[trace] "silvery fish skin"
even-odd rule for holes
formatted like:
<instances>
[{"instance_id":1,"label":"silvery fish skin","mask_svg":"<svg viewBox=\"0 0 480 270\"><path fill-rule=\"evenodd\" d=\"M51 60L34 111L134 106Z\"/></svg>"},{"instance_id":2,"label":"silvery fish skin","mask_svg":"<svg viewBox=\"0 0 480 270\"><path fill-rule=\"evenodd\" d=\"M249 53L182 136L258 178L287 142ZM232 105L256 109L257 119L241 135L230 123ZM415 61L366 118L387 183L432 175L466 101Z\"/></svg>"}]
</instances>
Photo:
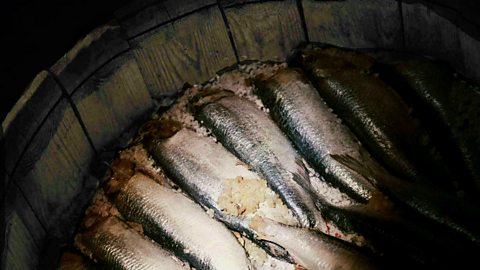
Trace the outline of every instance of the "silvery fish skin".
<instances>
[{"instance_id":1,"label":"silvery fish skin","mask_svg":"<svg viewBox=\"0 0 480 270\"><path fill-rule=\"evenodd\" d=\"M265 177L271 189L277 193L298 219L303 226L323 228L324 223L312 197L310 184L307 171L298 155L290 142L265 112L261 111L254 103L245 99L224 92L217 93L221 96L216 99L214 95L201 97L195 104L195 116L203 125L210 129L219 141L239 158Z\"/></svg>"},{"instance_id":2,"label":"silvery fish skin","mask_svg":"<svg viewBox=\"0 0 480 270\"><path fill-rule=\"evenodd\" d=\"M256 85L258 89L256 93L262 100L264 105L268 108L271 115L290 138L310 164L325 178L353 198L360 202L365 203L371 198L373 193L378 192L367 179L332 158L331 154L347 154L359 160L371 160L368 153L362 147L352 132L340 122L340 120L325 103L316 90L306 78L301 70L286 68L269 78L257 80Z\"/></svg>"},{"instance_id":3,"label":"silvery fish skin","mask_svg":"<svg viewBox=\"0 0 480 270\"><path fill-rule=\"evenodd\" d=\"M142 224L145 234L172 251L197 269L249 269L249 261L243 249L232 233L221 223L213 219L198 205L184 195L169 188L161 186L143 174L135 174L121 189L116 199L116 204L120 212L128 219Z\"/></svg>"},{"instance_id":4,"label":"silvery fish skin","mask_svg":"<svg viewBox=\"0 0 480 270\"><path fill-rule=\"evenodd\" d=\"M469 244L475 244L477 249L480 247L480 224L477 219L478 215L478 210L466 203L452 196L430 186L417 184L412 184L401 180L378 167L378 165L373 163L360 163L356 160L347 156L334 156L335 159L365 176L371 178L375 178L380 182L384 183L385 191L390 195L417 212L419 214L440 225L444 228L449 228L450 231L456 233L456 236L450 236L466 238L471 243L466 243L465 246ZM448 234L445 230L443 233Z\"/></svg>"},{"instance_id":5,"label":"silvery fish skin","mask_svg":"<svg viewBox=\"0 0 480 270\"><path fill-rule=\"evenodd\" d=\"M406 85L400 91L405 95L410 95L413 102L428 118L428 122L438 137L446 135L438 144L445 147L452 145L454 149L450 148L444 149L450 157L449 162L457 165L456 175L466 172L466 178L473 179L473 183L468 183L464 180L459 180L468 193L472 188L478 193L480 189L480 145L480 121L480 89L453 76L451 71L445 67L425 59L413 59L411 60L395 61L392 67L395 79Z\"/></svg>"},{"instance_id":6,"label":"silvery fish skin","mask_svg":"<svg viewBox=\"0 0 480 270\"><path fill-rule=\"evenodd\" d=\"M300 57L301 66L311 77L314 84L322 97L346 123L358 137L370 152L382 161L389 169L402 176L414 181L428 182L440 185L447 185L451 183L448 172L444 171L445 165L432 152L432 147L427 133L419 127L409 113L409 108L395 91L376 76L370 74L370 65L360 66L341 57L325 54L320 50L304 51Z\"/></svg>"},{"instance_id":7,"label":"silvery fish skin","mask_svg":"<svg viewBox=\"0 0 480 270\"><path fill-rule=\"evenodd\" d=\"M181 265L179 261L175 260L172 255L150 240L136 232L121 220L115 217L110 217L97 225L89 231L77 236L76 243L80 250L86 255L94 259L109 269L129 269L133 270L140 269L189 269Z\"/></svg>"},{"instance_id":8,"label":"silvery fish skin","mask_svg":"<svg viewBox=\"0 0 480 270\"><path fill-rule=\"evenodd\" d=\"M234 230L245 233L250 239L255 240L254 233L248 226L248 222L244 219L224 212L218 204L218 200L225 188L225 180L240 177L254 179L259 179L258 175L247 168L247 166L227 150L220 144L214 142L211 138L199 136L194 132L184 128L180 130L170 137L165 139L156 141L148 146L150 152L157 163L169 174L173 181L198 202L208 209L213 209L215 218L221 221ZM264 242L256 242L274 256L290 260L286 253L276 247Z\"/></svg>"},{"instance_id":9,"label":"silvery fish skin","mask_svg":"<svg viewBox=\"0 0 480 270\"><path fill-rule=\"evenodd\" d=\"M321 233L303 228L294 227L281 224L267 219L258 218L251 221L251 226L257 233L263 239L274 242L283 247L291 254L296 263L308 269L380 269L371 260L357 250L352 246L339 240Z\"/></svg>"}]
</instances>

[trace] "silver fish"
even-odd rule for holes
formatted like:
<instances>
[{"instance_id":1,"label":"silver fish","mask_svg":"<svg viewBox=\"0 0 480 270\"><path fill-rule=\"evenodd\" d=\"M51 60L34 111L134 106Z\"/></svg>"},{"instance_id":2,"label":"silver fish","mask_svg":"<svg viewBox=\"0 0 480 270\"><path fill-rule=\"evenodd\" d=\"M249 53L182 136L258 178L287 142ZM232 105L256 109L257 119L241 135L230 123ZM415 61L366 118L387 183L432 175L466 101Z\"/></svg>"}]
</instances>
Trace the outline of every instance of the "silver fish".
<instances>
[{"instance_id":1,"label":"silver fish","mask_svg":"<svg viewBox=\"0 0 480 270\"><path fill-rule=\"evenodd\" d=\"M301 157L297 153L290 142L265 112L261 111L253 102L233 95L226 91L199 96L194 103L195 116L201 123L212 130L216 137L222 144L255 170L265 177L271 188L277 193L298 219L303 226L321 228L325 225L311 195L311 186L306 169L303 165Z\"/></svg>"},{"instance_id":2,"label":"silver fish","mask_svg":"<svg viewBox=\"0 0 480 270\"><path fill-rule=\"evenodd\" d=\"M139 269L189 269L182 265L179 261L175 260L172 255L150 240L136 232L125 223L116 217L110 217L96 224L92 229L77 236L76 245L83 253L109 269L130 269L134 270Z\"/></svg>"},{"instance_id":3,"label":"silver fish","mask_svg":"<svg viewBox=\"0 0 480 270\"><path fill-rule=\"evenodd\" d=\"M308 269L379 269L368 257L361 253L352 246L339 240L321 233L303 228L298 228L277 223L267 219L257 218L251 222L251 227L256 230L258 235L263 239L274 242L285 248L294 258L296 263Z\"/></svg>"},{"instance_id":4,"label":"silver fish","mask_svg":"<svg viewBox=\"0 0 480 270\"><path fill-rule=\"evenodd\" d=\"M187 129L182 129L169 138L157 141L148 147L155 161L171 176L172 180L198 202L208 209L213 209L215 218L222 221L231 229L245 233L250 239L255 240L254 233L248 226L248 222L244 218L222 211L222 209L218 204L219 199L226 187L225 180L240 177L248 179L261 179L258 175L247 168L247 166L227 150L221 145L215 142L210 138L199 136L194 132ZM286 259L291 261L283 250L264 242L256 242L264 248L272 255Z\"/></svg>"},{"instance_id":5,"label":"silver fish","mask_svg":"<svg viewBox=\"0 0 480 270\"><path fill-rule=\"evenodd\" d=\"M272 117L287 134L310 164L327 180L354 199L365 204L377 191L367 179L332 158L332 154L347 154L360 161L365 160L371 160L369 155L360 144L356 137L346 126L341 123L339 118L335 115L308 80L300 69L287 68L279 71L274 76L257 80L256 85L258 89L256 93L262 100L264 105L268 108Z\"/></svg>"},{"instance_id":6,"label":"silver fish","mask_svg":"<svg viewBox=\"0 0 480 270\"><path fill-rule=\"evenodd\" d=\"M338 53L331 53L336 50L327 51L321 49L301 52L300 61L302 67L310 77L322 97L335 112L339 115L373 155L393 172L412 181L431 183L442 186L451 186L451 179L446 165L441 158L434 154L435 150L428 135L412 116L407 105L395 91L379 78L371 73L372 59L365 55L337 49ZM355 59L366 58L362 61L353 62L349 54L355 55Z\"/></svg>"},{"instance_id":7,"label":"silver fish","mask_svg":"<svg viewBox=\"0 0 480 270\"><path fill-rule=\"evenodd\" d=\"M182 194L159 184L142 174L135 174L120 191L116 199L116 204L120 212L128 219L142 224L145 234L172 251L180 258L187 261L197 269L249 269L249 261L243 249L232 233L221 223L213 219L198 205Z\"/></svg>"}]
</instances>

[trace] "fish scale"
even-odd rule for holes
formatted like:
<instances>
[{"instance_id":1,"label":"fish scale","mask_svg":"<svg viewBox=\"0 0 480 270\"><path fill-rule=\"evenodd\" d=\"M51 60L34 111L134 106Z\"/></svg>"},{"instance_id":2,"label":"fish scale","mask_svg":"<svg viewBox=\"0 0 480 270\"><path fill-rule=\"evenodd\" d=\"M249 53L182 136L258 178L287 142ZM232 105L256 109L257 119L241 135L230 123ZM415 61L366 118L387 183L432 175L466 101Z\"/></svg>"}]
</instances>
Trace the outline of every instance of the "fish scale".
<instances>
[{"instance_id":1,"label":"fish scale","mask_svg":"<svg viewBox=\"0 0 480 270\"><path fill-rule=\"evenodd\" d=\"M221 97L195 108L195 115L203 125L212 130L216 137L223 145L234 153L244 162L263 175L273 190L278 194L299 220L302 225L308 227L316 227L324 229L324 222L309 191L311 189L307 171L301 162L301 157L297 154L292 145L271 119L252 102L236 96L230 95Z\"/></svg>"}]
</instances>

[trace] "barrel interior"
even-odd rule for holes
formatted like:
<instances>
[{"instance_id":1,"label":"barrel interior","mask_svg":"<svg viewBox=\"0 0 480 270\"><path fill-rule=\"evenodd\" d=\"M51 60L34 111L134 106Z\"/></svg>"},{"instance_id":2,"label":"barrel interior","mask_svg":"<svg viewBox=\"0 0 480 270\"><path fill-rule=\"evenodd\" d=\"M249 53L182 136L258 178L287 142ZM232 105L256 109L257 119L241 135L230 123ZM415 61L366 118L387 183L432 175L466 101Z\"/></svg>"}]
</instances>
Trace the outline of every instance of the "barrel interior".
<instances>
[{"instance_id":1,"label":"barrel interior","mask_svg":"<svg viewBox=\"0 0 480 270\"><path fill-rule=\"evenodd\" d=\"M138 128L151 114L172 104L187 84L203 83L219 72L240 63L252 61L285 61L297 48L310 44L329 44L346 48L424 54L447 62L460 73L480 83L480 27L453 6L449 7L432 1L363 0L327 1L301 0L266 1L230 0L210 1L169 0L163 1L146 0L133 2L116 11L111 21L94 29L52 66L39 72L2 123L3 161L0 170L4 187L1 193L4 213L1 265L3 269L43 269L56 267L63 248L71 243L73 234L86 206L103 179L104 174L118 149L126 145Z\"/></svg>"}]
</instances>

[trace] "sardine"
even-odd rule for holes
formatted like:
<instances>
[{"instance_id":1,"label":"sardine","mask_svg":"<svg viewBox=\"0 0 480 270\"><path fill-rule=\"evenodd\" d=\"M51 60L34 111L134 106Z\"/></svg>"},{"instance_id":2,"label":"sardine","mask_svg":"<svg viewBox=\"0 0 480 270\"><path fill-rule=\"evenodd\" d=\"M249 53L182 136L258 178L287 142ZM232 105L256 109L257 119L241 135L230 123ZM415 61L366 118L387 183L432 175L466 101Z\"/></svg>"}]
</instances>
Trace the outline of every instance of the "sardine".
<instances>
[{"instance_id":1,"label":"sardine","mask_svg":"<svg viewBox=\"0 0 480 270\"><path fill-rule=\"evenodd\" d=\"M420 110L428 118L426 122L439 139L438 144L442 146L449 163L456 164L455 171L459 173L458 182L467 193L472 193L472 187L475 192L473 198L480 190L480 120L480 88L454 77L451 71L445 67L425 59L414 59L405 61L394 61L392 73L386 75L403 86L398 89L401 93L410 97L415 109ZM463 176L467 179L473 179L473 184L460 179L463 171L467 173Z\"/></svg>"},{"instance_id":2,"label":"sardine","mask_svg":"<svg viewBox=\"0 0 480 270\"><path fill-rule=\"evenodd\" d=\"M321 50L305 51L300 57L301 66L307 71L321 96L347 124L371 153L373 154L391 170L397 174L413 181L432 182L440 186L452 184L448 174L444 169L446 167L439 158L431 154L432 148L428 135L423 129L419 127L409 113L409 108L396 92L375 75L370 74L370 65L359 65L349 61L348 57L340 57L324 54Z\"/></svg>"},{"instance_id":3,"label":"sardine","mask_svg":"<svg viewBox=\"0 0 480 270\"><path fill-rule=\"evenodd\" d=\"M301 70L288 68L280 71L272 77L256 80L257 89L256 93L262 100L264 105L268 108L272 117L295 144L299 150L309 163L327 180L354 199L365 204L377 191L371 183L359 174L339 163L330 156L334 154L347 154L359 160L370 159L369 155L360 144L353 133L347 128L325 103L316 90L306 78Z\"/></svg>"},{"instance_id":4,"label":"sardine","mask_svg":"<svg viewBox=\"0 0 480 270\"><path fill-rule=\"evenodd\" d=\"M100 263L108 269L189 269L183 266L181 262L174 259L173 255L164 250L158 245L135 231L118 218L112 216L103 220L87 231L78 235L75 242L77 247L86 255Z\"/></svg>"},{"instance_id":5,"label":"sardine","mask_svg":"<svg viewBox=\"0 0 480 270\"><path fill-rule=\"evenodd\" d=\"M224 211L219 203L220 198L227 187L227 181L232 181L239 177L247 179L260 179L260 177L221 145L215 142L210 138L200 136L194 132L187 129L182 129L169 137L152 141L148 146L149 151L157 163L161 166L174 182L205 208L213 210L215 218L225 223L229 228L243 233L253 240L255 240L254 232L248 227L248 220L246 216L240 216ZM291 261L288 254L267 242L256 242L272 255ZM273 219L276 213L263 213ZM276 219L277 221L282 222L283 220ZM297 222L295 220L288 222Z\"/></svg>"},{"instance_id":6,"label":"sardine","mask_svg":"<svg viewBox=\"0 0 480 270\"><path fill-rule=\"evenodd\" d=\"M374 262L354 247L342 241L318 232L306 229L284 225L264 218L255 218L251 223L252 228L257 231L257 234L263 239L277 243L286 249L294 258L296 263L308 269L380 269Z\"/></svg>"},{"instance_id":7,"label":"sardine","mask_svg":"<svg viewBox=\"0 0 480 270\"><path fill-rule=\"evenodd\" d=\"M385 191L398 202L407 206L418 214L437 224L428 223L433 233L437 233L439 238L437 244L441 245L447 243L451 248L457 243L457 250L452 253L470 248L477 249L480 247L480 224L477 219L478 211L469 204L439 190L427 185L413 184L404 181L394 176L374 163L359 163L356 159L345 156L333 156L336 160L340 162L368 178L376 178L376 181L384 183Z\"/></svg>"},{"instance_id":8,"label":"sardine","mask_svg":"<svg viewBox=\"0 0 480 270\"><path fill-rule=\"evenodd\" d=\"M180 258L188 262L197 269L249 269L249 262L244 250L231 232L221 223L213 219L198 205L182 194L171 189L158 184L143 174L137 173L122 187L115 201L120 212L128 219L142 224L145 234L176 254Z\"/></svg>"},{"instance_id":9,"label":"sardine","mask_svg":"<svg viewBox=\"0 0 480 270\"><path fill-rule=\"evenodd\" d=\"M272 189L281 197L283 201L292 211L303 226L321 228L325 226L322 218L311 195L311 189L307 171L302 162L301 158L297 153L290 142L265 112L261 111L253 102L236 96L226 91L222 91L207 95L201 95L194 103L194 114L201 124L212 130L217 139L228 149L234 153L242 160L266 179Z\"/></svg>"}]
</instances>

